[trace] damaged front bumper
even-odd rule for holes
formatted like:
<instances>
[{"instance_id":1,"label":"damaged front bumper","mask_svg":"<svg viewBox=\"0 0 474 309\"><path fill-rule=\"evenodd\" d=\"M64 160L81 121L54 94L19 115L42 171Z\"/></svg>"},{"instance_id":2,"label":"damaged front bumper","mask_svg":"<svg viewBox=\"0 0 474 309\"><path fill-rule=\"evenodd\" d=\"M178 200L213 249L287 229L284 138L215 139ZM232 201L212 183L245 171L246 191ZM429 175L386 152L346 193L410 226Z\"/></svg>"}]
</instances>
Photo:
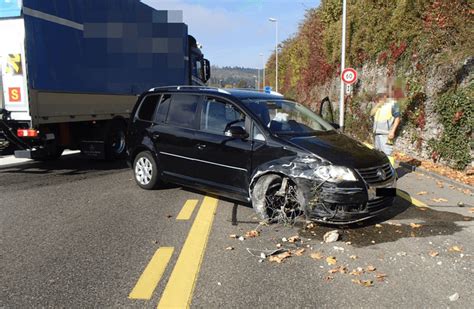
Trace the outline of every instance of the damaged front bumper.
<instances>
[{"instance_id":1,"label":"damaged front bumper","mask_svg":"<svg viewBox=\"0 0 474 309\"><path fill-rule=\"evenodd\" d=\"M382 182L369 184L361 178L356 182L343 182L338 184L332 183L313 183L308 186L312 188L307 198L306 208L305 212L308 219L321 222L325 222L335 224L349 224L368 219L377 215L392 206L396 191L396 177L394 174L392 177Z\"/></svg>"}]
</instances>

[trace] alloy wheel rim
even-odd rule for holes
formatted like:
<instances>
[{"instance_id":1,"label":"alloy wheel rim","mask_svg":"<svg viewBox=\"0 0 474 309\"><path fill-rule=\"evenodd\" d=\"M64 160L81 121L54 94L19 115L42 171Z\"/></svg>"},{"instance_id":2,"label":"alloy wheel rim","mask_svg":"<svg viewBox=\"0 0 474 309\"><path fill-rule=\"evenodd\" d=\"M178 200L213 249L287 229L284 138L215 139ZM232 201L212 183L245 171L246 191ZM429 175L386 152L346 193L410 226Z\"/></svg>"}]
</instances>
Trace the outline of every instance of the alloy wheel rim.
<instances>
[{"instance_id":1,"label":"alloy wheel rim","mask_svg":"<svg viewBox=\"0 0 474 309\"><path fill-rule=\"evenodd\" d=\"M151 162L147 159L148 158L142 157L138 159L138 160L135 167L135 172L136 180L142 185L147 185L151 182L153 169Z\"/></svg>"}]
</instances>

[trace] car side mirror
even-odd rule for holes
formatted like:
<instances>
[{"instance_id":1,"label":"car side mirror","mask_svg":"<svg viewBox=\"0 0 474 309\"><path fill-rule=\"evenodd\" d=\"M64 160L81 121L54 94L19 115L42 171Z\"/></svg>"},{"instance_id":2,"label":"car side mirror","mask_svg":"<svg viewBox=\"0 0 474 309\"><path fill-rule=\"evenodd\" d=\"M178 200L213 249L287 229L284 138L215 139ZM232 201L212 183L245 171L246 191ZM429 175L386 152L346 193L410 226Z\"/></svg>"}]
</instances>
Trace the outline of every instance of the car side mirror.
<instances>
[{"instance_id":1,"label":"car side mirror","mask_svg":"<svg viewBox=\"0 0 474 309\"><path fill-rule=\"evenodd\" d=\"M208 59L203 59L204 61L204 77L205 81L203 82L207 82L210 79L211 75L211 68L210 63Z\"/></svg>"},{"instance_id":2,"label":"car side mirror","mask_svg":"<svg viewBox=\"0 0 474 309\"><path fill-rule=\"evenodd\" d=\"M249 135L242 126L232 126L227 130L225 132L225 136L236 138L245 139L249 137Z\"/></svg>"}]
</instances>

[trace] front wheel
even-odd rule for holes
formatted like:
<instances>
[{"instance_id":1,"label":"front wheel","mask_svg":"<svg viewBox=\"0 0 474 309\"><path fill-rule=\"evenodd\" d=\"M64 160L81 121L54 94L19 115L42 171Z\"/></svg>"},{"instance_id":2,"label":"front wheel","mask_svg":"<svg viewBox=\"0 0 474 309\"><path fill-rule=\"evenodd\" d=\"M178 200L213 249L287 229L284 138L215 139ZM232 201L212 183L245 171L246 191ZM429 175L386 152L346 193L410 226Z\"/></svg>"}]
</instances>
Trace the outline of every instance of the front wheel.
<instances>
[{"instance_id":1,"label":"front wheel","mask_svg":"<svg viewBox=\"0 0 474 309\"><path fill-rule=\"evenodd\" d=\"M143 151L138 154L135 158L133 166L135 180L140 187L144 189L149 190L154 189L158 183L158 176L157 165L156 161L150 151Z\"/></svg>"}]
</instances>

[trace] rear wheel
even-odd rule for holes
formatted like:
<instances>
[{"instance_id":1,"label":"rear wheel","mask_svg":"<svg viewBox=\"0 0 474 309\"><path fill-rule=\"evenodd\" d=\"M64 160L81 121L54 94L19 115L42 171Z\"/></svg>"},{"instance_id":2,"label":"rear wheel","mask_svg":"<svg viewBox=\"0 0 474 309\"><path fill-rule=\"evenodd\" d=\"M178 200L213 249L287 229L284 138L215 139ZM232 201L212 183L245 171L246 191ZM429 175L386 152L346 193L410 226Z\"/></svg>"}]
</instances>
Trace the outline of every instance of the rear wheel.
<instances>
[{"instance_id":1,"label":"rear wheel","mask_svg":"<svg viewBox=\"0 0 474 309\"><path fill-rule=\"evenodd\" d=\"M126 156L126 127L124 122L120 120L112 120L106 130L105 145L105 151L106 159L109 160L124 159Z\"/></svg>"},{"instance_id":2,"label":"rear wheel","mask_svg":"<svg viewBox=\"0 0 474 309\"><path fill-rule=\"evenodd\" d=\"M159 180L158 179L157 163L150 151L143 151L138 154L135 158L133 166L135 180L140 187L144 189L149 190L154 189L157 185Z\"/></svg>"}]
</instances>

